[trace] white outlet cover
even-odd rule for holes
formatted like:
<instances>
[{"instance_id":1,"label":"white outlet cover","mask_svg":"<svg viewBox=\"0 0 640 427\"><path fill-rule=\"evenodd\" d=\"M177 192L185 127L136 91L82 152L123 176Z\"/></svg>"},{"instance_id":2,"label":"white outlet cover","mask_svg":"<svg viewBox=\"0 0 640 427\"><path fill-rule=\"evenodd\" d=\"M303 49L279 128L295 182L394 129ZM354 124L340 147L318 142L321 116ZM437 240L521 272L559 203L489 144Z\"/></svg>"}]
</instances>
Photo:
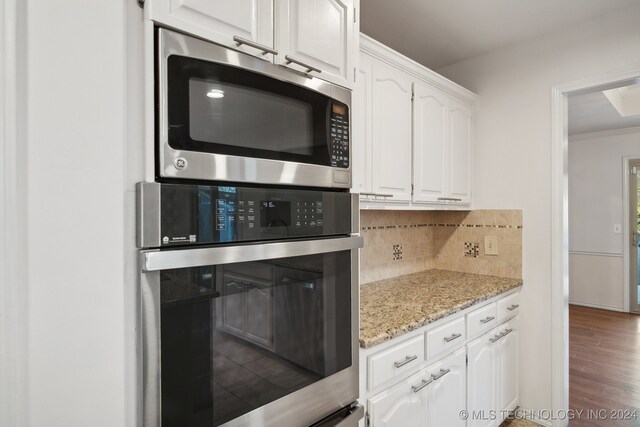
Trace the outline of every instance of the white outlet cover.
<instances>
[{"instance_id":1,"label":"white outlet cover","mask_svg":"<svg viewBox=\"0 0 640 427\"><path fill-rule=\"evenodd\" d=\"M497 236L484 236L485 255L498 255L498 241Z\"/></svg>"}]
</instances>

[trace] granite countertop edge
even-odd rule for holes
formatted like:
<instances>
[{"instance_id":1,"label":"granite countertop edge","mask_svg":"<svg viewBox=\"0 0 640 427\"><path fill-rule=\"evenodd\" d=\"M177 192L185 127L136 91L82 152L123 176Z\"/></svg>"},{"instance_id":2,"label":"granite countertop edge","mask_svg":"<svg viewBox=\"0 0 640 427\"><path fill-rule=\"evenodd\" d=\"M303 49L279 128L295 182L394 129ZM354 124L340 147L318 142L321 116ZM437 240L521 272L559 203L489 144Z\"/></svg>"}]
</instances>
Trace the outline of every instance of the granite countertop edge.
<instances>
[{"instance_id":1,"label":"granite countertop edge","mask_svg":"<svg viewBox=\"0 0 640 427\"><path fill-rule=\"evenodd\" d=\"M427 316L421 315L415 319L400 326L395 326L381 333L363 338L359 336L359 344L361 349L369 349L390 340L398 337L427 325L441 319L459 312L481 302L506 293L523 286L523 281L520 279L501 278L502 281L508 281L508 284L496 285L495 289L490 290L463 302L428 314ZM492 277L463 273L467 276L478 276L484 279ZM365 285L374 285L378 282L373 282Z\"/></svg>"}]
</instances>

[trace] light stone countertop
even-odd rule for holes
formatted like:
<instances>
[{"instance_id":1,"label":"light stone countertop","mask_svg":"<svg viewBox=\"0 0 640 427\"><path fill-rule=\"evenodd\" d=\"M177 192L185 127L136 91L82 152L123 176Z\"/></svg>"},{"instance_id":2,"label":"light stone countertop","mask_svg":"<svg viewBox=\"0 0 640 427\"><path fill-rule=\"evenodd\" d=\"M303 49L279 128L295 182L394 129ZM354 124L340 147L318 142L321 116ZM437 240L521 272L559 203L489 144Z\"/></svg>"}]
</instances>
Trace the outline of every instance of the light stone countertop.
<instances>
[{"instance_id":1,"label":"light stone countertop","mask_svg":"<svg viewBox=\"0 0 640 427\"><path fill-rule=\"evenodd\" d=\"M359 339L361 348L369 348L414 330L483 301L523 285L522 279L507 278L442 270L429 270L421 272L360 285L360 330Z\"/></svg>"}]
</instances>

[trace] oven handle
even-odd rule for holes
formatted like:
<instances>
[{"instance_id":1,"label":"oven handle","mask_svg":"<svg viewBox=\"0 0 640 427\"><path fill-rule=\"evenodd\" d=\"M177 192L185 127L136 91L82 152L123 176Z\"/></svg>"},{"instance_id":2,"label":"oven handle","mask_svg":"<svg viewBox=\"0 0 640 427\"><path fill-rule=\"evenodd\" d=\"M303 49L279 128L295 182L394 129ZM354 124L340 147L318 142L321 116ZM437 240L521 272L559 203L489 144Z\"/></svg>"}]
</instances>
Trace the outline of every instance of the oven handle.
<instances>
[{"instance_id":1,"label":"oven handle","mask_svg":"<svg viewBox=\"0 0 640 427\"><path fill-rule=\"evenodd\" d=\"M266 243L260 244L201 248L178 250L147 250L141 251L141 267L143 272L149 272L162 270L197 267L212 265L216 265L300 256L327 253L362 248L364 244L363 237L359 236L350 237L300 241Z\"/></svg>"}]
</instances>

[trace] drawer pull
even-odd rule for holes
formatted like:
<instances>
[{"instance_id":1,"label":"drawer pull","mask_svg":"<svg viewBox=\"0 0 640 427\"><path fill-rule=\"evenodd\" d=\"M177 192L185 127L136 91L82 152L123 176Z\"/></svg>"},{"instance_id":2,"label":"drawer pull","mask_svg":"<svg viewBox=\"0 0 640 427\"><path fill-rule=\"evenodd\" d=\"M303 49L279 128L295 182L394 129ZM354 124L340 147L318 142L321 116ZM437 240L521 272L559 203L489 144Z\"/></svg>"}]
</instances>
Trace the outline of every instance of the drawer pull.
<instances>
[{"instance_id":1,"label":"drawer pull","mask_svg":"<svg viewBox=\"0 0 640 427\"><path fill-rule=\"evenodd\" d=\"M495 319L495 317L491 316L485 318L480 320L481 323L484 324L485 324Z\"/></svg>"},{"instance_id":2,"label":"drawer pull","mask_svg":"<svg viewBox=\"0 0 640 427\"><path fill-rule=\"evenodd\" d=\"M437 380L444 376L450 372L450 369L440 369L440 373L436 375L432 374L432 380Z\"/></svg>"},{"instance_id":3,"label":"drawer pull","mask_svg":"<svg viewBox=\"0 0 640 427\"><path fill-rule=\"evenodd\" d=\"M446 342L450 342L456 339L461 337L463 335L459 333L455 333L448 337L444 337L444 341Z\"/></svg>"},{"instance_id":4,"label":"drawer pull","mask_svg":"<svg viewBox=\"0 0 640 427\"><path fill-rule=\"evenodd\" d=\"M417 393L418 392L428 385L434 381L432 380L425 380L423 379L420 384L416 386L417 385L411 386L413 392Z\"/></svg>"},{"instance_id":5,"label":"drawer pull","mask_svg":"<svg viewBox=\"0 0 640 427\"><path fill-rule=\"evenodd\" d=\"M406 356L405 360L398 362L394 362L394 366L397 368L399 368L417 359L417 355L412 355L414 356Z\"/></svg>"},{"instance_id":6,"label":"drawer pull","mask_svg":"<svg viewBox=\"0 0 640 427\"><path fill-rule=\"evenodd\" d=\"M519 306L519 304L514 304L508 307L507 308L508 311L512 311L518 308Z\"/></svg>"}]
</instances>

